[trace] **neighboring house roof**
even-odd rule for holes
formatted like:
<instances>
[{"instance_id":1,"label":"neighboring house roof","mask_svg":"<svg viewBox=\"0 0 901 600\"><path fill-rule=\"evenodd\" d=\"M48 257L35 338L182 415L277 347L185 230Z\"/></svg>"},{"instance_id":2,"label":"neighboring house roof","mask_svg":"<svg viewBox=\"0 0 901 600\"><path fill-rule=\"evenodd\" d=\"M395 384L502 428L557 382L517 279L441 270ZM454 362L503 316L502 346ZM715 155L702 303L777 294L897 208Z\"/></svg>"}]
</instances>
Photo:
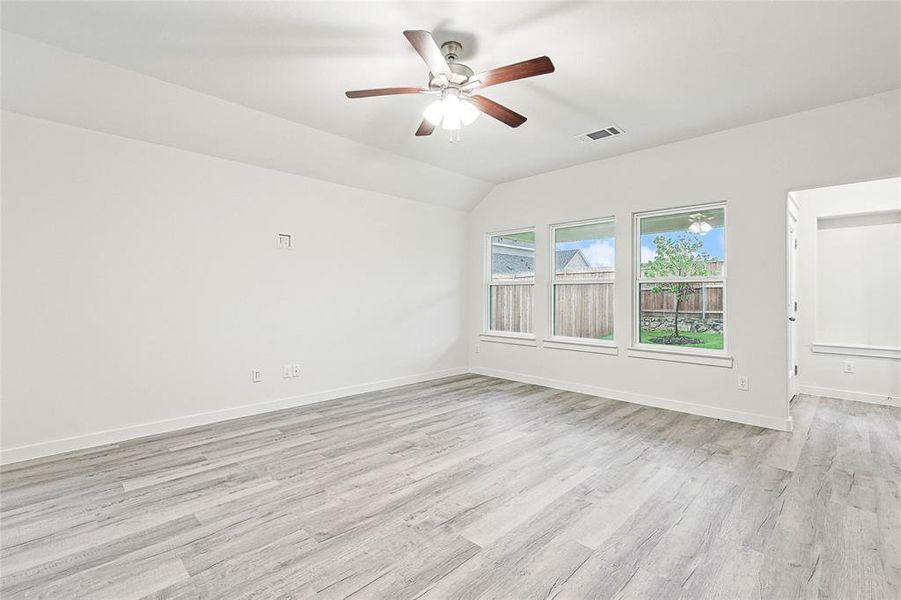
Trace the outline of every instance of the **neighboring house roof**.
<instances>
[{"instance_id":1,"label":"neighboring house roof","mask_svg":"<svg viewBox=\"0 0 901 600\"><path fill-rule=\"evenodd\" d=\"M534 273L534 256L524 256L518 253L514 254L504 253L500 248L496 248L492 255L492 272L496 274L508 274L515 275L527 273ZM586 269L590 267L587 260L579 249L557 251L555 258L557 272L571 269Z\"/></svg>"},{"instance_id":2,"label":"neighboring house roof","mask_svg":"<svg viewBox=\"0 0 901 600\"><path fill-rule=\"evenodd\" d=\"M532 257L528 257L495 252L492 255L492 272L496 274L510 274L512 275L524 273L534 273L534 261Z\"/></svg>"},{"instance_id":3,"label":"neighboring house roof","mask_svg":"<svg viewBox=\"0 0 901 600\"><path fill-rule=\"evenodd\" d=\"M590 267L589 263L583 254L580 249L571 249L569 250L562 250L556 251L556 269L558 272L570 269L586 269Z\"/></svg>"},{"instance_id":4,"label":"neighboring house roof","mask_svg":"<svg viewBox=\"0 0 901 600\"><path fill-rule=\"evenodd\" d=\"M573 258L580 251L577 249L573 249L571 250L558 250L555 257L556 261L556 270L559 271L563 270L566 266Z\"/></svg>"}]
</instances>

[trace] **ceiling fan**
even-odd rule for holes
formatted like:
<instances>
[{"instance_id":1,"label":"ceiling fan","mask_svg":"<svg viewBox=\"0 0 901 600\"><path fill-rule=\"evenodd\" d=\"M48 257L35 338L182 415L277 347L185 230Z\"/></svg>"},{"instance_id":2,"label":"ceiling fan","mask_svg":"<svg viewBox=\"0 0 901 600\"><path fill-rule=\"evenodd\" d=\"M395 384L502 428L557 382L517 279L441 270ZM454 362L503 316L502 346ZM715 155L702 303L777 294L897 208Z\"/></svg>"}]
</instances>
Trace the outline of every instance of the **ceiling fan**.
<instances>
[{"instance_id":1,"label":"ceiling fan","mask_svg":"<svg viewBox=\"0 0 901 600\"><path fill-rule=\"evenodd\" d=\"M689 215L689 219L691 220L688 230L691 233L699 235L705 235L710 232L713 228L710 222L714 219L714 215L706 215L703 213L694 213Z\"/></svg>"},{"instance_id":2,"label":"ceiling fan","mask_svg":"<svg viewBox=\"0 0 901 600\"><path fill-rule=\"evenodd\" d=\"M424 118L415 135L420 136L430 136L438 125L456 135L458 140L461 127L471 124L482 112L511 127L518 127L526 121L526 117L475 92L485 87L553 72L555 68L550 59L544 56L475 74L469 66L456 62L463 45L451 40L438 47L430 32L422 30L403 31L406 38L428 66L430 74L428 88L401 87L346 91L347 98L360 98L404 94L430 94L440 96L423 111Z\"/></svg>"}]
</instances>

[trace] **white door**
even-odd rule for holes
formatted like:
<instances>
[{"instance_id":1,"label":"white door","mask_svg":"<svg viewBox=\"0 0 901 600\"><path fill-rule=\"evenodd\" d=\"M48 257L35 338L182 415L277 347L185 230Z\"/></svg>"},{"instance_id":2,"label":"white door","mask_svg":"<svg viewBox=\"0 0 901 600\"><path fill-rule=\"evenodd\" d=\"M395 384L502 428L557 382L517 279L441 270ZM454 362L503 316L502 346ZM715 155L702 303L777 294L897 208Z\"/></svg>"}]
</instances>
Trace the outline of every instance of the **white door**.
<instances>
[{"instance_id":1,"label":"white door","mask_svg":"<svg viewBox=\"0 0 901 600\"><path fill-rule=\"evenodd\" d=\"M798 394L798 308L798 287L797 283L798 275L797 267L798 263L798 207L789 197L787 218L788 228L788 259L787 263L788 273L788 292L787 296L788 304L787 308L788 324L788 395L790 401Z\"/></svg>"}]
</instances>

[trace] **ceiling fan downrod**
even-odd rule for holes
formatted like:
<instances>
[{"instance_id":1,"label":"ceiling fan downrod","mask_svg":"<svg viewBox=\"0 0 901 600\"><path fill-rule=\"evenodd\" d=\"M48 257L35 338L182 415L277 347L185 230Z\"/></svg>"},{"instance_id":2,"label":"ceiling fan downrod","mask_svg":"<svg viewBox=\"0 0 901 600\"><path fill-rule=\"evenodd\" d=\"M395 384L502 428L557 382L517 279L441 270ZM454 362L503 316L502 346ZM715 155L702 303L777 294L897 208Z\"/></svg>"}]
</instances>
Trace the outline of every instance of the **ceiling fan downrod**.
<instances>
[{"instance_id":1,"label":"ceiling fan downrod","mask_svg":"<svg viewBox=\"0 0 901 600\"><path fill-rule=\"evenodd\" d=\"M450 63L456 62L462 50L462 44L455 41L446 41L441 46L441 50L447 62Z\"/></svg>"}]
</instances>

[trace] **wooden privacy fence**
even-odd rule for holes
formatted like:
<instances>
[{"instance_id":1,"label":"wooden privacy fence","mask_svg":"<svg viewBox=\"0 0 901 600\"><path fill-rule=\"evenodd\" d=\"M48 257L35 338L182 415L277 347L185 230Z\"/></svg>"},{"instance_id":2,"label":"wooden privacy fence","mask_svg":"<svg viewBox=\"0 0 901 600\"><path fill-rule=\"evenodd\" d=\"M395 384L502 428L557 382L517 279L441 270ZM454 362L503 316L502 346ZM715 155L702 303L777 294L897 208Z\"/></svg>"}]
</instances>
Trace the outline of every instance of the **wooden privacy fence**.
<instances>
[{"instance_id":1,"label":"wooden privacy fence","mask_svg":"<svg viewBox=\"0 0 901 600\"><path fill-rule=\"evenodd\" d=\"M614 295L613 269L560 272L556 274L553 296L554 308L553 334L557 336L588 338L603 338L613 334ZM533 303L534 275L530 273L495 276L490 291L489 328L494 331L533 332ZM706 319L723 320L723 288L721 283L697 284L696 292L681 301L680 315ZM674 313L675 303L672 293L652 292L653 284L641 284L640 312L652 318L665 317ZM611 283L568 283L574 280L605 280ZM715 263L710 269L721 270L721 263Z\"/></svg>"},{"instance_id":2,"label":"wooden privacy fence","mask_svg":"<svg viewBox=\"0 0 901 600\"><path fill-rule=\"evenodd\" d=\"M489 313L490 319L489 328L494 331L521 332L532 332L532 297L533 285L520 285L490 285L490 305Z\"/></svg>"},{"instance_id":3,"label":"wooden privacy fence","mask_svg":"<svg viewBox=\"0 0 901 600\"><path fill-rule=\"evenodd\" d=\"M570 271L557 273L554 289L554 335L560 336L590 338L603 338L613 334L614 288L612 282L614 275L613 269L593 269L582 271ZM533 301L534 277L531 273L495 276L490 290L489 326L493 331L533 332ZM573 280L602 280L610 283L568 283Z\"/></svg>"},{"instance_id":4,"label":"wooden privacy fence","mask_svg":"<svg viewBox=\"0 0 901 600\"><path fill-rule=\"evenodd\" d=\"M723 288L720 282L697 287L695 292L688 297L683 299L680 305L680 314L699 316L703 318L711 317L716 318L722 318L723 308ZM652 292L653 284L642 284L640 308L642 313L673 313L675 308L675 302L673 294L664 292Z\"/></svg>"},{"instance_id":5,"label":"wooden privacy fence","mask_svg":"<svg viewBox=\"0 0 901 600\"><path fill-rule=\"evenodd\" d=\"M611 284L562 284L555 285L554 296L555 328L554 335L589 338L602 338L613 334L614 286ZM534 285L491 285L490 290L490 329L496 331L523 332L532 332L533 307L532 298Z\"/></svg>"},{"instance_id":6,"label":"wooden privacy fence","mask_svg":"<svg viewBox=\"0 0 901 600\"><path fill-rule=\"evenodd\" d=\"M572 284L558 283L554 288L554 335L571 337L592 338L603 338L613 334L614 284Z\"/></svg>"}]
</instances>

